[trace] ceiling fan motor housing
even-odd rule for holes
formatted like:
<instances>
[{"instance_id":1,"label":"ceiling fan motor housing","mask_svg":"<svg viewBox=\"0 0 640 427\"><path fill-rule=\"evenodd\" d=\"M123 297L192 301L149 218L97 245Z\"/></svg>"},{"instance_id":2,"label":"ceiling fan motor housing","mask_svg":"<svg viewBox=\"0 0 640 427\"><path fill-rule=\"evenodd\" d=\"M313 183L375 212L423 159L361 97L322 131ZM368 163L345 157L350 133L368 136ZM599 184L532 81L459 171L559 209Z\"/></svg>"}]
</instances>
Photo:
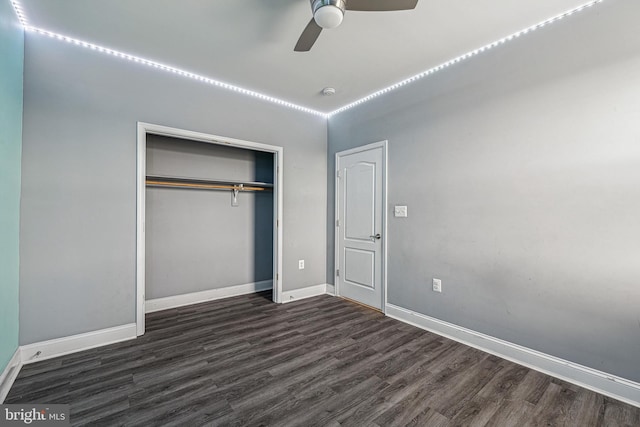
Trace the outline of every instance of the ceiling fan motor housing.
<instances>
[{"instance_id":1,"label":"ceiling fan motor housing","mask_svg":"<svg viewBox=\"0 0 640 427\"><path fill-rule=\"evenodd\" d=\"M323 28L334 28L340 25L346 8L346 0L310 0L314 18L319 26Z\"/></svg>"},{"instance_id":2,"label":"ceiling fan motor housing","mask_svg":"<svg viewBox=\"0 0 640 427\"><path fill-rule=\"evenodd\" d=\"M337 7L344 13L346 6L346 0L311 0L312 9L314 14L320 8L324 6L333 6Z\"/></svg>"}]
</instances>

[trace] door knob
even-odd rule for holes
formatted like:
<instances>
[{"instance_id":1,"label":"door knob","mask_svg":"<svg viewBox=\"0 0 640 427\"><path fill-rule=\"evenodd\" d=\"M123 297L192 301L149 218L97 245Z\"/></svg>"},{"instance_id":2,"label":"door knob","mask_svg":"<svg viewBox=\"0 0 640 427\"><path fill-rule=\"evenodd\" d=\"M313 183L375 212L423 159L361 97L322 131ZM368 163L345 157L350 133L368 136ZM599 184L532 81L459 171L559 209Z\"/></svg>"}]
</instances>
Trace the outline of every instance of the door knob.
<instances>
[{"instance_id":1,"label":"door knob","mask_svg":"<svg viewBox=\"0 0 640 427\"><path fill-rule=\"evenodd\" d=\"M379 233L375 234L377 235L372 235L369 237L373 240L377 240L381 239L381 234Z\"/></svg>"}]
</instances>

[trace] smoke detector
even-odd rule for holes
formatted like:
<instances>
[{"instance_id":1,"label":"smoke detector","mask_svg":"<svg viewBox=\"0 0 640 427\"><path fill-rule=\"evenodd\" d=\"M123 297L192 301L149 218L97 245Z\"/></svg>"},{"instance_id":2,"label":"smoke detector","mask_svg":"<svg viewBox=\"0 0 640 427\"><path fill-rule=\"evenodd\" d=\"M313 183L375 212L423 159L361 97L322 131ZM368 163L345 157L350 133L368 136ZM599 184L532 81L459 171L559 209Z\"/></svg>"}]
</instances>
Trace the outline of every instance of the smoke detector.
<instances>
[{"instance_id":1,"label":"smoke detector","mask_svg":"<svg viewBox=\"0 0 640 427\"><path fill-rule=\"evenodd\" d=\"M331 96L335 94L336 92L335 88L331 87L325 87L322 91L321 93L325 96Z\"/></svg>"}]
</instances>

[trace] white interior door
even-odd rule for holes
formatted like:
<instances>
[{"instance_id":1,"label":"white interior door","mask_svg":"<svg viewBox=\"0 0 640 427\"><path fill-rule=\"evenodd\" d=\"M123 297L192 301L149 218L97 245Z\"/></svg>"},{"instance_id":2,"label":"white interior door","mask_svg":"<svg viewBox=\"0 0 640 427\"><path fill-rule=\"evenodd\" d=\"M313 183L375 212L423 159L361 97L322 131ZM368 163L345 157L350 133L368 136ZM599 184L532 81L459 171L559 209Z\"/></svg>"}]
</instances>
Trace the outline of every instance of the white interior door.
<instances>
[{"instance_id":1,"label":"white interior door","mask_svg":"<svg viewBox=\"0 0 640 427\"><path fill-rule=\"evenodd\" d=\"M336 274L337 291L339 295L382 310L384 293L384 263L385 221L384 216L385 176L386 142L369 145L337 154L336 200L337 212L336 235L337 239Z\"/></svg>"}]
</instances>

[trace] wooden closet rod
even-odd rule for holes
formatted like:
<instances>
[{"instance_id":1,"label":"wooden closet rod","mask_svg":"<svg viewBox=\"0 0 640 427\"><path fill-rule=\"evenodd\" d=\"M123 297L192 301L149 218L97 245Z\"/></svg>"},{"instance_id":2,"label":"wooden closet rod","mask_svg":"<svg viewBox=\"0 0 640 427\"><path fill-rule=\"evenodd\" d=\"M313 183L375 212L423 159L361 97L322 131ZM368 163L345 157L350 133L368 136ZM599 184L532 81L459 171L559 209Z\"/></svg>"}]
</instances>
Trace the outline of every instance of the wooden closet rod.
<instances>
[{"instance_id":1,"label":"wooden closet rod","mask_svg":"<svg viewBox=\"0 0 640 427\"><path fill-rule=\"evenodd\" d=\"M171 176L160 176L146 175L146 185L153 187L162 187L185 188L197 189L216 190L251 191L272 191L273 184L264 182L245 182L233 181L211 180L194 178Z\"/></svg>"},{"instance_id":2,"label":"wooden closet rod","mask_svg":"<svg viewBox=\"0 0 640 427\"><path fill-rule=\"evenodd\" d=\"M271 187L262 187L240 184L218 184L196 183L169 181L146 179L146 186L161 187L190 188L197 189L213 189L247 191L271 191Z\"/></svg>"}]
</instances>

